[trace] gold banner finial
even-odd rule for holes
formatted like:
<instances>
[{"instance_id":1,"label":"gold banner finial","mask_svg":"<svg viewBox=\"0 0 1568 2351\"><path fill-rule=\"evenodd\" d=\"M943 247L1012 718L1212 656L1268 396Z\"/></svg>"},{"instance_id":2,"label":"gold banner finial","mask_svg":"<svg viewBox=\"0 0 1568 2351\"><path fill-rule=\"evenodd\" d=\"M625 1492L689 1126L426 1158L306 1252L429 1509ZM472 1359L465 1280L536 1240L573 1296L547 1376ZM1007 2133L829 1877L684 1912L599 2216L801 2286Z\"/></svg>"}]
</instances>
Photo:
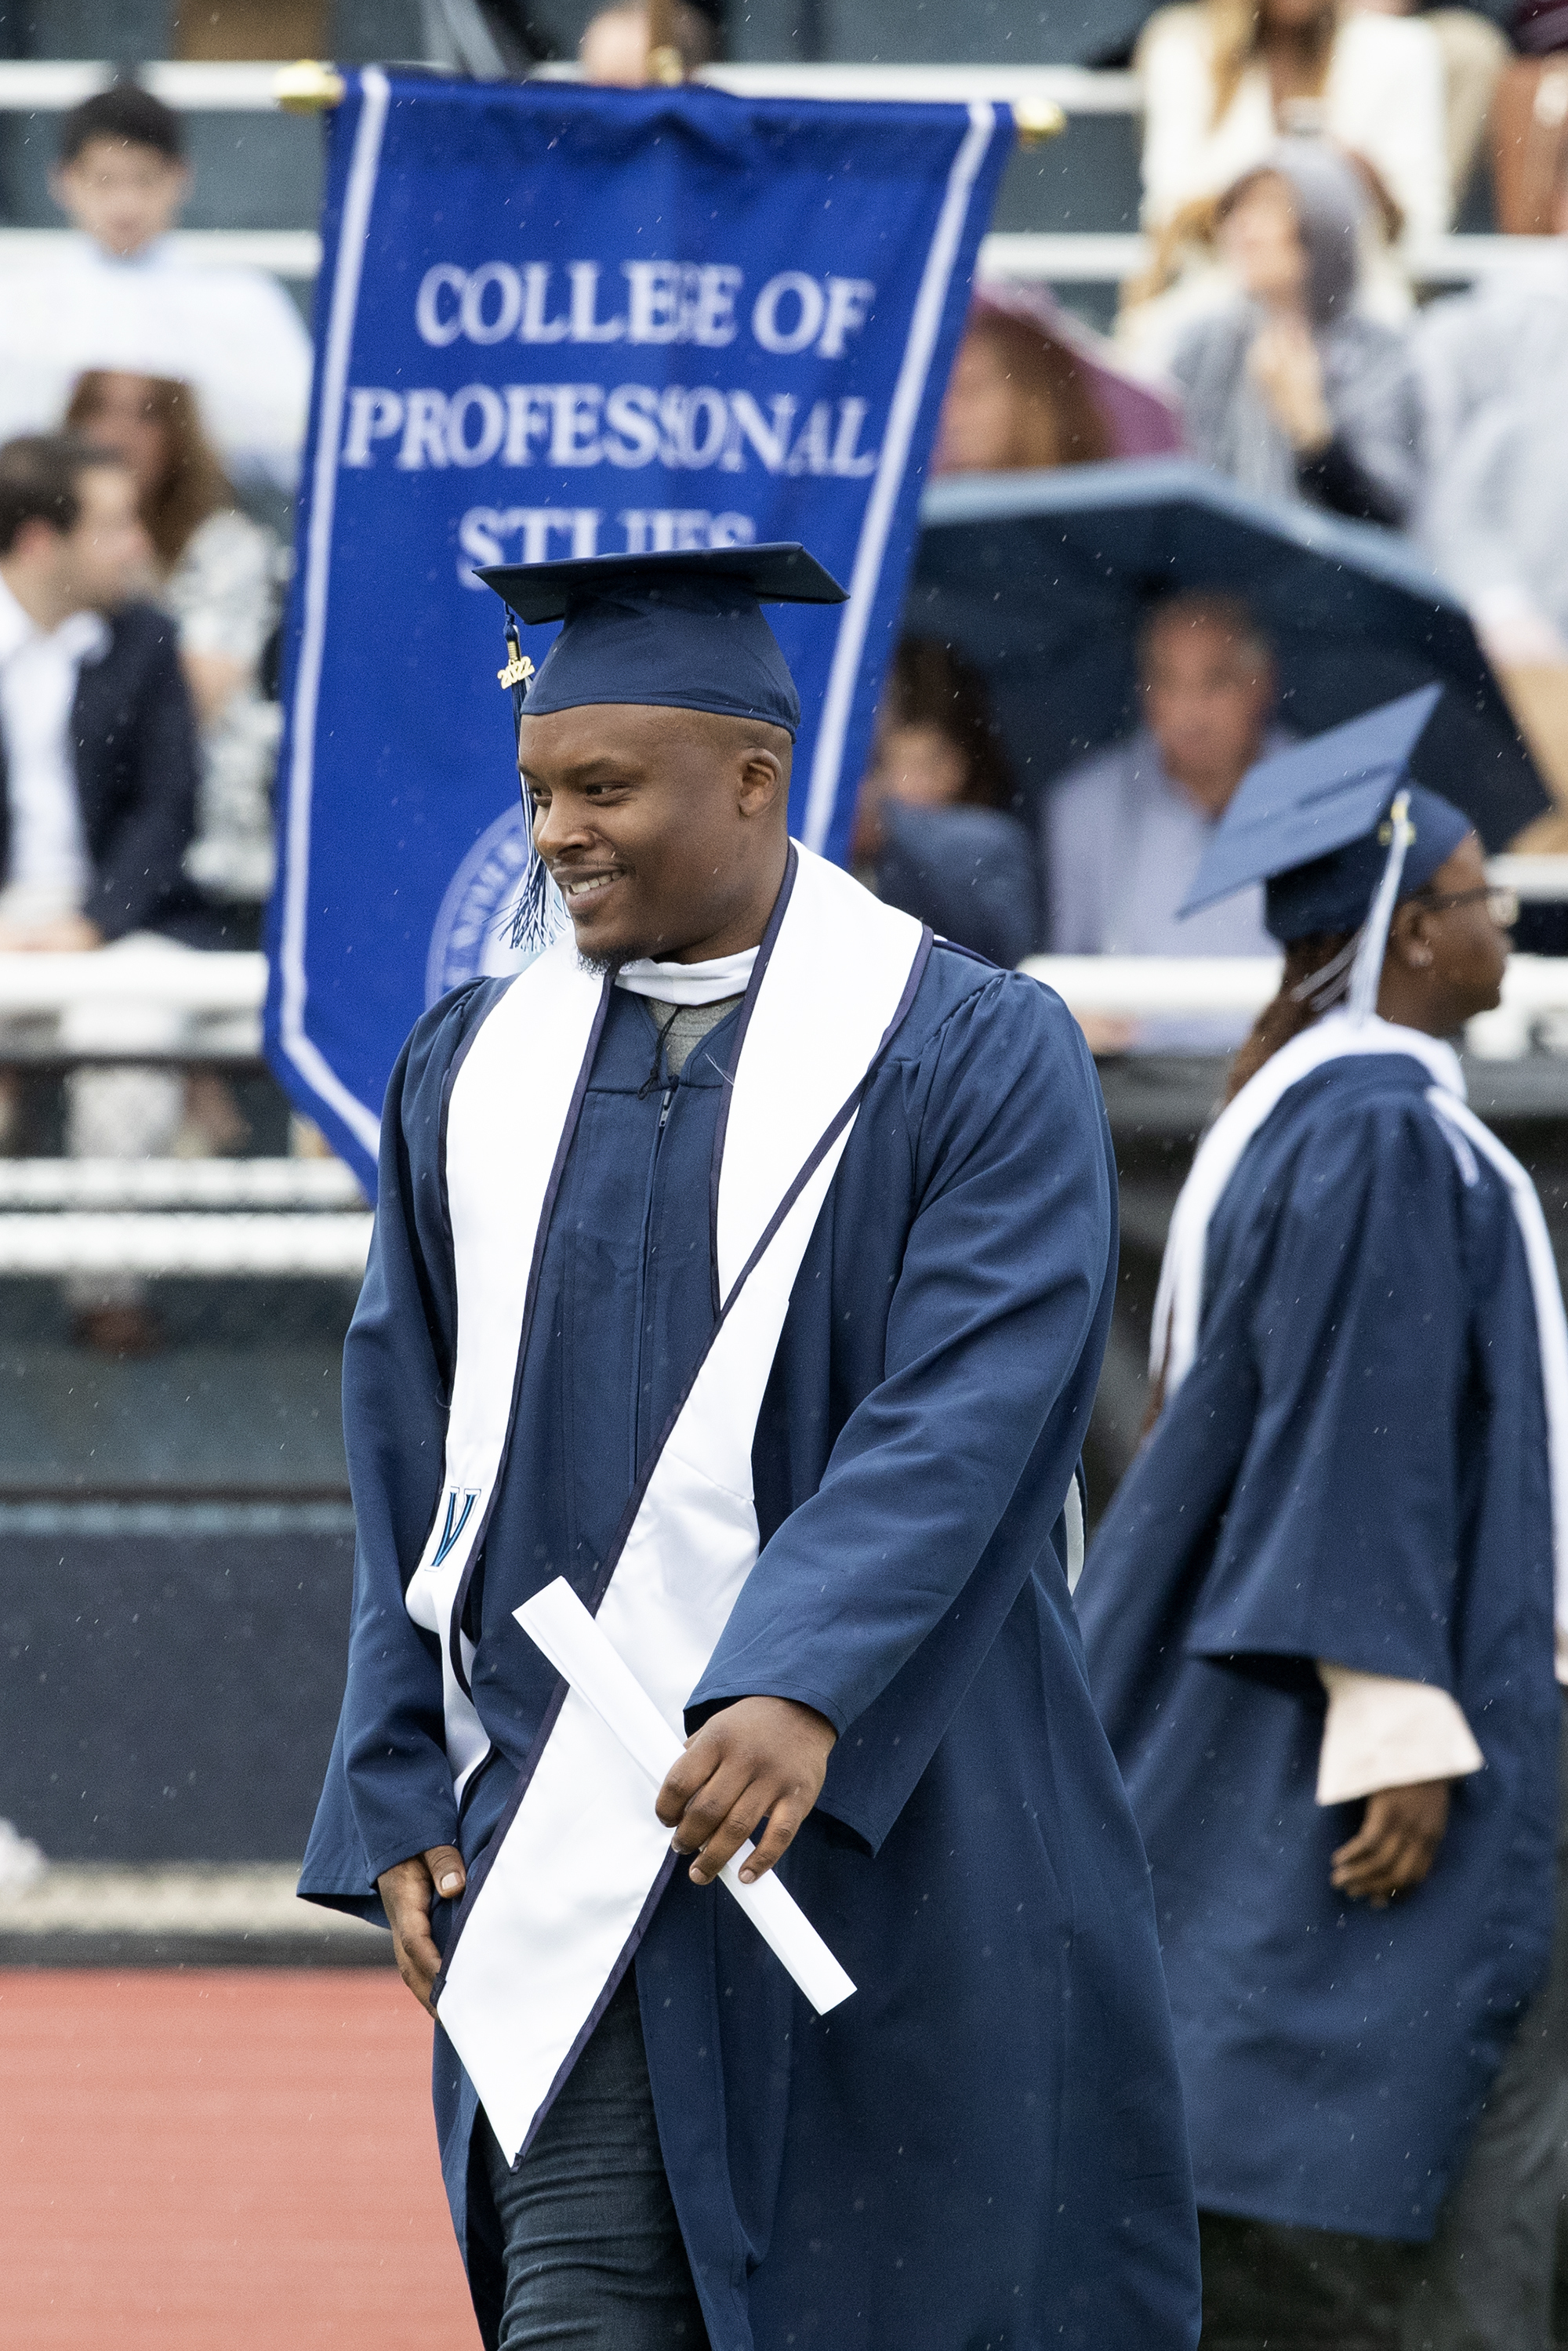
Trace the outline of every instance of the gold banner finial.
<instances>
[{"instance_id":1,"label":"gold banner finial","mask_svg":"<svg viewBox=\"0 0 1568 2351\"><path fill-rule=\"evenodd\" d=\"M330 65L308 58L280 68L274 81L274 96L280 110L302 115L331 110L342 102L347 89L343 78Z\"/></svg>"},{"instance_id":2,"label":"gold banner finial","mask_svg":"<svg viewBox=\"0 0 1568 2351\"><path fill-rule=\"evenodd\" d=\"M685 80L685 65L676 40L674 0L646 0L646 31L647 47L644 78L648 84L678 87Z\"/></svg>"},{"instance_id":3,"label":"gold banner finial","mask_svg":"<svg viewBox=\"0 0 1568 2351\"><path fill-rule=\"evenodd\" d=\"M1020 146L1028 148L1040 145L1061 134L1068 127L1065 110L1053 100L1041 97L1015 99L1012 110L1016 134Z\"/></svg>"}]
</instances>

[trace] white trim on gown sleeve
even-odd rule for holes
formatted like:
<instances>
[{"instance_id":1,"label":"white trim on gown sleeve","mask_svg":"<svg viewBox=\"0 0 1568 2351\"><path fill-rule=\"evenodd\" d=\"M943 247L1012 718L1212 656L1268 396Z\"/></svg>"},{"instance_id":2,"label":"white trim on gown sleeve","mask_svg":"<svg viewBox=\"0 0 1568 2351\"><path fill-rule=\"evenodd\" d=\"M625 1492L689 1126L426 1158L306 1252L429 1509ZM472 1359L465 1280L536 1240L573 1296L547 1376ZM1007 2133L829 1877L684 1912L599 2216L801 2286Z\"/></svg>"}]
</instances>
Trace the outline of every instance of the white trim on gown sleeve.
<instances>
[{"instance_id":1,"label":"white trim on gown sleeve","mask_svg":"<svg viewBox=\"0 0 1568 2351\"><path fill-rule=\"evenodd\" d=\"M1339 1804L1392 1787L1464 1777L1484 1767L1485 1759L1458 1703L1448 1693L1432 1685L1358 1671L1322 1659L1316 1668L1329 1698L1320 1753L1316 1801L1320 1807Z\"/></svg>"}]
</instances>

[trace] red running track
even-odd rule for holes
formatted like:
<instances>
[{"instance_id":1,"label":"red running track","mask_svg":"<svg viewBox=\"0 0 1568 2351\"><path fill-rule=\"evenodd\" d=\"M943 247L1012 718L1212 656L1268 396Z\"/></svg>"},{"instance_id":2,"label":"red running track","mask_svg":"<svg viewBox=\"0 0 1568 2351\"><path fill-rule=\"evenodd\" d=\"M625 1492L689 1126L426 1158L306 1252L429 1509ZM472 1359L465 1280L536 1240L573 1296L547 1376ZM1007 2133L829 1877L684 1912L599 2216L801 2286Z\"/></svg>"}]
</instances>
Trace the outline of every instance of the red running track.
<instances>
[{"instance_id":1,"label":"red running track","mask_svg":"<svg viewBox=\"0 0 1568 2351\"><path fill-rule=\"evenodd\" d=\"M430 2026L390 1970L152 1971L0 1970L0 2342L11 2351L465 2351L478 2345L442 2189L429 2099Z\"/></svg>"}]
</instances>

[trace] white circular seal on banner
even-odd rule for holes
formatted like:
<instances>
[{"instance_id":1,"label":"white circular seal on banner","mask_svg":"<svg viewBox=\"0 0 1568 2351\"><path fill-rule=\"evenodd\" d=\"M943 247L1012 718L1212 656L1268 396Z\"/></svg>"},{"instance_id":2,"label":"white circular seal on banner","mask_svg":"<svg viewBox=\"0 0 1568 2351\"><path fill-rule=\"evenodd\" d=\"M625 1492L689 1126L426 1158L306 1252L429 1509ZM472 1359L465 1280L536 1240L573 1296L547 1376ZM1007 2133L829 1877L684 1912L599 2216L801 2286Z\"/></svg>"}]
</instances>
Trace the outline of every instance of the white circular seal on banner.
<instances>
[{"instance_id":1,"label":"white circular seal on banner","mask_svg":"<svg viewBox=\"0 0 1568 2351\"><path fill-rule=\"evenodd\" d=\"M529 843L520 804L493 822L473 845L456 871L445 893L433 927L425 974L425 1003L428 1008L454 988L479 977L507 977L523 968L532 957L509 945L512 915L528 863Z\"/></svg>"}]
</instances>

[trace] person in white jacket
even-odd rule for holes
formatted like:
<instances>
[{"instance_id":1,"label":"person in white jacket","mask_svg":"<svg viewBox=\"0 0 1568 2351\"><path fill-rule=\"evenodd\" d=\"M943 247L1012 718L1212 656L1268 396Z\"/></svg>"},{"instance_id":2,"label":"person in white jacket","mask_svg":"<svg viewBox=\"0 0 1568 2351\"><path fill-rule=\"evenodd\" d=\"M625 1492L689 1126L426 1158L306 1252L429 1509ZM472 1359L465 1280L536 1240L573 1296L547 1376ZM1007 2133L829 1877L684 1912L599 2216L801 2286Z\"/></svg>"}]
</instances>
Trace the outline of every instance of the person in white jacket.
<instances>
[{"instance_id":1,"label":"person in white jacket","mask_svg":"<svg viewBox=\"0 0 1568 2351\"><path fill-rule=\"evenodd\" d=\"M1155 10L1144 29L1134 58L1144 99L1143 220L1156 241L1156 274L1124 316L1124 343L1145 365L1164 366L1182 325L1228 298L1229 279L1213 266L1208 243L1214 200L1267 157L1283 134L1304 133L1329 140L1356 162L1377 202L1370 206L1361 307L1394 323L1408 315L1411 305L1403 252L1448 228L1452 212L1442 52L1430 26L1414 18L1343 10L1322 0L1196 0ZM1159 281L1179 281L1152 300Z\"/></svg>"},{"instance_id":2,"label":"person in white jacket","mask_svg":"<svg viewBox=\"0 0 1568 2351\"><path fill-rule=\"evenodd\" d=\"M238 486L288 494L296 483L308 399L312 344L296 305L277 281L261 271L191 262L171 236L191 186L179 117L144 89L123 83L96 95L65 116L50 189L80 234L62 240L47 265L8 272L0 291L0 437L54 428L76 379L86 370L105 367L193 385L226 472Z\"/></svg>"}]
</instances>

